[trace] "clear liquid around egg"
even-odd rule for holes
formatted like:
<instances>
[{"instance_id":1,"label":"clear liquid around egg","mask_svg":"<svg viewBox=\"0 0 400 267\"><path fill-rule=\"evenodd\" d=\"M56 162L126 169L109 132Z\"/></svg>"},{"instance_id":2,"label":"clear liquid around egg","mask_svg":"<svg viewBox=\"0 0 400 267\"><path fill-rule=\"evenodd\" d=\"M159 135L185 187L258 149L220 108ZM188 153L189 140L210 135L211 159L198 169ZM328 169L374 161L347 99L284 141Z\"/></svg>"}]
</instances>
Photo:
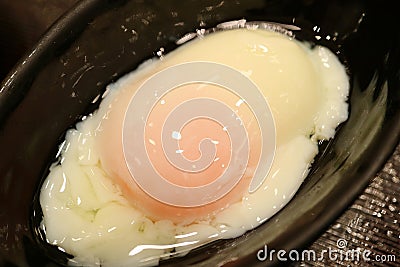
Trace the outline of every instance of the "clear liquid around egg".
<instances>
[{"instance_id":1,"label":"clear liquid around egg","mask_svg":"<svg viewBox=\"0 0 400 267\"><path fill-rule=\"evenodd\" d=\"M196 38L160 59L156 59L143 63L139 68L108 87L99 109L67 132L65 141L61 145L57 163L53 164L41 189L40 202L43 213L42 229L45 233L47 242L74 256L68 264L78 266L148 266L157 265L161 259L186 255L190 250L219 239L234 238L260 225L285 206L294 195L307 175L314 158L318 152L318 141L332 138L338 125L347 119L348 109L346 102L349 88L348 79L344 68L334 54L326 48L318 46L312 48L286 35L267 30L257 29L253 26L218 32ZM234 202L212 210L207 214L193 213L181 214L178 209L165 209L161 212L136 196L128 196L123 183L118 182L120 176L129 175L122 150L122 129L123 116L135 91L143 80L165 68L188 62L204 61L220 63L237 70L255 83L265 97L271 109L276 129L276 147L274 159L270 170L262 185L253 193L245 192Z\"/></svg>"}]
</instances>

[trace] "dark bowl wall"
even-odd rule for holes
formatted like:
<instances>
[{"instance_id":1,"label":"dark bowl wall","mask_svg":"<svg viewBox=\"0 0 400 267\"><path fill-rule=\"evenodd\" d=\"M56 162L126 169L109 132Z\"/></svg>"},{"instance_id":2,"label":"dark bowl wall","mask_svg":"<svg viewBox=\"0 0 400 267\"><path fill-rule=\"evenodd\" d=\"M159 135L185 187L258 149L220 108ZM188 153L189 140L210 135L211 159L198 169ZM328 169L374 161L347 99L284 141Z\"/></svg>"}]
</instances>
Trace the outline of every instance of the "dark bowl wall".
<instances>
[{"instance_id":1,"label":"dark bowl wall","mask_svg":"<svg viewBox=\"0 0 400 267\"><path fill-rule=\"evenodd\" d=\"M71 7L75 3L79 0L65 0L61 1L55 0L16 0L12 1L4 0L0 0L0 59L0 80L4 79L8 72L23 54L32 48L39 39L43 33L61 14L65 10Z\"/></svg>"},{"instance_id":2,"label":"dark bowl wall","mask_svg":"<svg viewBox=\"0 0 400 267\"><path fill-rule=\"evenodd\" d=\"M32 51L14 68L1 85L0 98L0 266L53 266L66 263L66 255L44 243L43 237L37 227L40 221L40 210L37 199L37 191L54 157L66 130L85 115L95 110L99 103L93 100L105 90L105 86L136 67L147 58L155 56L162 46L167 53L176 47L175 41L186 33L201 28L210 28L223 21L239 19L271 21L296 24L303 29L295 34L300 39L325 45L334 50L347 66L352 86L350 101L351 109L349 121L341 127L336 138L331 142L322 144L320 153L309 176L291 203L282 211L263 225L236 239L218 242L193 252L183 259L167 261L164 265L194 265L214 266L232 261L229 265L266 265L257 261L256 252L266 244L272 248L300 248L314 239L340 214L366 185L382 164L399 140L400 126L400 76L399 33L396 27L395 1L382 4L378 1L312 1L267 0L233 1L176 1L172 0L156 1L116 1L89 0L81 2L49 31Z\"/></svg>"}]
</instances>

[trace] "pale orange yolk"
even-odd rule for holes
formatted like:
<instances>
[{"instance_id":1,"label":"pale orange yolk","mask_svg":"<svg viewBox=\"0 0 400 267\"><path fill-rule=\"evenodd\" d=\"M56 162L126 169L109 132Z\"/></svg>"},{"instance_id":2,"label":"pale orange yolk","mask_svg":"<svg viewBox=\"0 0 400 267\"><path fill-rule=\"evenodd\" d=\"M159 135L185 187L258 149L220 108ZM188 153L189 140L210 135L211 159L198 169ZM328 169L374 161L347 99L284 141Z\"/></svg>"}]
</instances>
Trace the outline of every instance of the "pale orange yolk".
<instances>
[{"instance_id":1,"label":"pale orange yolk","mask_svg":"<svg viewBox=\"0 0 400 267\"><path fill-rule=\"evenodd\" d=\"M197 172L190 172L182 170L172 164L164 154L161 134L165 119L179 103L195 98L207 98L217 100L232 109L240 119L246 129L250 150L246 171L240 180L232 190L221 198L208 204L194 207L182 207L166 204L157 200L142 190L133 178L127 166L123 152L122 130L126 110L133 95L143 81L139 81L123 91L111 103L107 118L103 120L99 139L100 157L102 166L106 171L121 187L123 193L131 202L151 218L157 220L166 219L176 222L191 222L197 219L204 219L231 204L240 200L247 189L257 166L261 151L261 137L258 124L250 108L246 104L238 105L241 99L236 95L215 85L196 83L180 86L161 98L162 100L154 104L153 108L147 119L145 131L145 143L147 154L154 168L164 179L173 184L186 187L196 187L209 184L222 175L228 166L234 150L231 146L230 137L224 126L210 118L195 118L182 126L178 140L179 146L179 153L189 161L194 161L202 156L199 147L200 142L207 138L215 144L216 152L211 163L205 168Z\"/></svg>"}]
</instances>

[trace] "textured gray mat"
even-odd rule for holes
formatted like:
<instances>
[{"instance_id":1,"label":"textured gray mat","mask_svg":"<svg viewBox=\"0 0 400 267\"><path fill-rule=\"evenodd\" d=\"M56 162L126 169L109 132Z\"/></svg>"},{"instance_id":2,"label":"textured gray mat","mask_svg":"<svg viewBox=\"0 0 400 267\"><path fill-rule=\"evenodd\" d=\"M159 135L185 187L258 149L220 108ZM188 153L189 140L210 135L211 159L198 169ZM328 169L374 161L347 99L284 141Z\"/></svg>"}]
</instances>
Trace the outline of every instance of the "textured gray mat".
<instances>
[{"instance_id":1,"label":"textured gray mat","mask_svg":"<svg viewBox=\"0 0 400 267\"><path fill-rule=\"evenodd\" d=\"M301 263L292 264L297 266L400 266L400 227L399 225L400 217L400 144L382 169L358 198L344 213L341 217L336 220L322 236L311 245L308 250L316 252L317 261L305 254Z\"/></svg>"}]
</instances>

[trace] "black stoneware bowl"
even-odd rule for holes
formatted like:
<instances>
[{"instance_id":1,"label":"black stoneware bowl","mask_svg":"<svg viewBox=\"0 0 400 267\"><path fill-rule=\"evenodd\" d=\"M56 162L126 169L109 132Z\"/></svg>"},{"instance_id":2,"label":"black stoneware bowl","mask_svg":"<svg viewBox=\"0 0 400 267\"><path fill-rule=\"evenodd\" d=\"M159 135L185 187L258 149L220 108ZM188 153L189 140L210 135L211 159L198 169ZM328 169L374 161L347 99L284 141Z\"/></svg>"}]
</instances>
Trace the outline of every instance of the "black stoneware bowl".
<instances>
[{"instance_id":1,"label":"black stoneware bowl","mask_svg":"<svg viewBox=\"0 0 400 267\"><path fill-rule=\"evenodd\" d=\"M240 266L253 266L271 264L257 260L257 251L266 245L272 249L301 249L315 239L356 197L379 169L393 150L399 139L400 127L400 53L398 22L394 1L383 1L253 0L216 1L210 0L117 1L89 0L82 1L56 23L6 77L0 87L0 266L58 266L66 263L67 255L43 242L43 236L37 227L41 216L36 193L54 158L66 131L85 115L95 110L100 103L92 101L105 90L105 86L136 67L147 58L154 56L162 46L167 53L176 47L175 41L187 33L202 28L211 28L221 22L245 18L249 21L271 21L296 25L302 29L295 32L296 38L327 46L335 51L347 67L351 81L350 118L340 128L334 140L323 144L310 174L292 201L280 212L258 228L232 240L219 241L193 251L185 257L163 262L166 266L187 265L215 266L219 265Z\"/></svg>"}]
</instances>

